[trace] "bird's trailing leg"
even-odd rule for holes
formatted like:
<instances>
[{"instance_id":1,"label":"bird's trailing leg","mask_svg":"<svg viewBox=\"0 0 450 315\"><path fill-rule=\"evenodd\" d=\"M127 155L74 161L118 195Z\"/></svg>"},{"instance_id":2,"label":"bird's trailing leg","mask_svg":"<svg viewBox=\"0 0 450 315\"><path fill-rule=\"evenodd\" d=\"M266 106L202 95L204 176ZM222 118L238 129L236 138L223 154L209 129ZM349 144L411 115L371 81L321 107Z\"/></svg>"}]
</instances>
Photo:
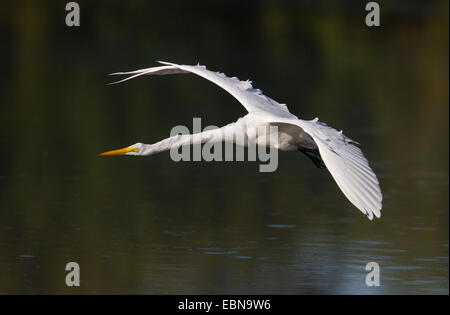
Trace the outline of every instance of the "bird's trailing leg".
<instances>
[{"instance_id":1,"label":"bird's trailing leg","mask_svg":"<svg viewBox=\"0 0 450 315\"><path fill-rule=\"evenodd\" d=\"M315 166L321 169L326 169L326 166L322 159L318 150L313 149L309 149L300 147L298 150L305 154L306 156L310 158Z\"/></svg>"}]
</instances>

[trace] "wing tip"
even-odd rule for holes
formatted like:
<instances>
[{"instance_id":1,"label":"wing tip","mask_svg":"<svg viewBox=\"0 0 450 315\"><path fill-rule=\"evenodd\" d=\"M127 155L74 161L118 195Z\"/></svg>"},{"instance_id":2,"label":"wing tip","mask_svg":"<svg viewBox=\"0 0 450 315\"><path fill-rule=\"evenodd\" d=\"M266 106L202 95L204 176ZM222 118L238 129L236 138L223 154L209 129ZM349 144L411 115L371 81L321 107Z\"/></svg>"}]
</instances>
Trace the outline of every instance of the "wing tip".
<instances>
[{"instance_id":1,"label":"wing tip","mask_svg":"<svg viewBox=\"0 0 450 315\"><path fill-rule=\"evenodd\" d=\"M372 221L374 217L374 215L377 219L381 218L381 204L379 208L371 209L362 209L362 210L369 220Z\"/></svg>"},{"instance_id":2,"label":"wing tip","mask_svg":"<svg viewBox=\"0 0 450 315\"><path fill-rule=\"evenodd\" d=\"M156 62L161 64L170 65L174 65L174 64L169 62L158 60Z\"/></svg>"},{"instance_id":3,"label":"wing tip","mask_svg":"<svg viewBox=\"0 0 450 315\"><path fill-rule=\"evenodd\" d=\"M114 85L124 82L128 80L128 78L123 79L121 80L108 83L105 85Z\"/></svg>"}]
</instances>

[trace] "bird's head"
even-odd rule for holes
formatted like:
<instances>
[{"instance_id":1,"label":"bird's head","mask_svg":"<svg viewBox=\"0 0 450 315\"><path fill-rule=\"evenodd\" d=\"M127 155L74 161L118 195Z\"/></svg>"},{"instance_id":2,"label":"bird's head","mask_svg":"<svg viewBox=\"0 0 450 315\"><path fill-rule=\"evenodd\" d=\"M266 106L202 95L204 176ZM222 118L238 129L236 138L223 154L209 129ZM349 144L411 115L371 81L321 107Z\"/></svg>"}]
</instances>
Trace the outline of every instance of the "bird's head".
<instances>
[{"instance_id":1,"label":"bird's head","mask_svg":"<svg viewBox=\"0 0 450 315\"><path fill-rule=\"evenodd\" d=\"M108 151L104 152L100 154L101 156L120 155L132 155L136 156L139 155L143 155L144 144L142 143L137 143L130 146L120 149Z\"/></svg>"}]
</instances>

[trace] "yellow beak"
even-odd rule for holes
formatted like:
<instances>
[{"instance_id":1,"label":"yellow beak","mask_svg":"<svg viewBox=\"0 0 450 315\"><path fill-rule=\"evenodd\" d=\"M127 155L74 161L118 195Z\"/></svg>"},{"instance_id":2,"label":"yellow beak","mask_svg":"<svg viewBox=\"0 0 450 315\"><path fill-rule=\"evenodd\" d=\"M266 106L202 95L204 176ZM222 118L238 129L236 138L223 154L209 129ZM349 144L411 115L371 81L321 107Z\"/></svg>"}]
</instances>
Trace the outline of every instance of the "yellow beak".
<instances>
[{"instance_id":1,"label":"yellow beak","mask_svg":"<svg viewBox=\"0 0 450 315\"><path fill-rule=\"evenodd\" d=\"M138 149L134 147L128 147L120 149L117 150L107 151L100 154L102 156L119 155L124 155L129 152L138 152Z\"/></svg>"}]
</instances>

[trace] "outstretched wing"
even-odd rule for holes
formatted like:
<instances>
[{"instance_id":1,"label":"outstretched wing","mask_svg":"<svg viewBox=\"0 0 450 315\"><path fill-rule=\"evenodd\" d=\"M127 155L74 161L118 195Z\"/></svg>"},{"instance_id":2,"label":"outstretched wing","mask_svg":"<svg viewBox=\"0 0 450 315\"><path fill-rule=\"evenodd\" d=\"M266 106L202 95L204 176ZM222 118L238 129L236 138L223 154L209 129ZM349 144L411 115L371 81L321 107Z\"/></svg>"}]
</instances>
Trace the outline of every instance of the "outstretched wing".
<instances>
[{"instance_id":1,"label":"outstretched wing","mask_svg":"<svg viewBox=\"0 0 450 315\"><path fill-rule=\"evenodd\" d=\"M194 73L212 82L221 87L233 96L245 107L248 112L262 111L267 112L280 117L293 118L297 118L289 112L287 107L285 104L281 104L270 98L262 94L261 90L252 88L251 80L241 81L235 77L231 78L222 73L207 70L205 66L197 65L198 66L182 65L164 62L159 62L165 66L154 67L127 72L120 72L110 74L112 75L130 75L129 77L113 83L118 83L126 81L142 75L160 75L184 73Z\"/></svg>"},{"instance_id":2,"label":"outstretched wing","mask_svg":"<svg viewBox=\"0 0 450 315\"><path fill-rule=\"evenodd\" d=\"M378 219L381 215L382 201L382 195L378 180L359 147L356 146L356 142L343 135L342 131L339 132L323 123L319 122L317 118L310 121L298 120L301 127L313 138L317 145L321 156L331 174L342 191L349 200L372 220L374 214Z\"/></svg>"},{"instance_id":3,"label":"outstretched wing","mask_svg":"<svg viewBox=\"0 0 450 315\"><path fill-rule=\"evenodd\" d=\"M334 179L346 197L361 211L367 215L371 221L374 214L378 219L381 215L382 201L382 195L378 180L359 147L356 146L357 142L353 141L338 131L321 122L316 119L308 121L296 119L297 120L282 120L283 122L293 124L301 127L308 134L312 137L318 148L322 159Z\"/></svg>"}]
</instances>

